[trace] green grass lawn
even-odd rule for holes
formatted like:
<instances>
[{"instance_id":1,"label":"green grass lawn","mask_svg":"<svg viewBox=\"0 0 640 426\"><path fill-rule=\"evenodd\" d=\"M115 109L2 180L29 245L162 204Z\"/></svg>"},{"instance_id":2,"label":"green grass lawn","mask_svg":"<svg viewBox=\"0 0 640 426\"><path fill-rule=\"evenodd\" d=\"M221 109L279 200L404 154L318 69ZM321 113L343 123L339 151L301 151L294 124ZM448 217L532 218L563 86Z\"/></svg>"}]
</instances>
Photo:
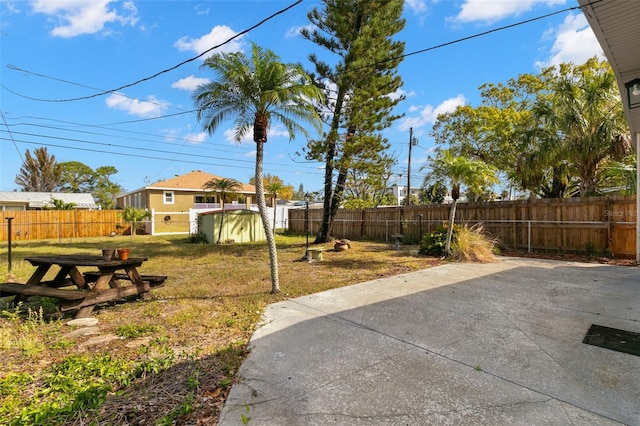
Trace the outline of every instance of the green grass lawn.
<instances>
[{"instance_id":1,"label":"green grass lawn","mask_svg":"<svg viewBox=\"0 0 640 426\"><path fill-rule=\"evenodd\" d=\"M73 335L74 328L65 324L74 314L59 315L55 300L33 298L19 307L11 307L11 298L0 299L0 349L3 361L0 367L0 419L8 419L5 424L90 424L197 424L214 424L239 366L246 355L246 345L267 304L290 298L429 267L439 263L434 258L410 257L408 245L397 251L390 243L354 242L351 250L336 253L328 243L321 262L300 262L305 253L305 237L277 235L281 294L271 296L268 252L264 243L217 245L190 244L186 236L124 236L66 241L19 241L12 249L12 272L8 271L6 241L0 255L0 272L3 281L25 282L35 269L23 258L34 255L83 253L100 255L103 247L131 247L131 257L148 257L139 271L144 274L168 276L165 287L152 291L152 300L101 305L93 313L99 322L93 335ZM98 345L88 345L98 336L111 338Z\"/></svg>"}]
</instances>

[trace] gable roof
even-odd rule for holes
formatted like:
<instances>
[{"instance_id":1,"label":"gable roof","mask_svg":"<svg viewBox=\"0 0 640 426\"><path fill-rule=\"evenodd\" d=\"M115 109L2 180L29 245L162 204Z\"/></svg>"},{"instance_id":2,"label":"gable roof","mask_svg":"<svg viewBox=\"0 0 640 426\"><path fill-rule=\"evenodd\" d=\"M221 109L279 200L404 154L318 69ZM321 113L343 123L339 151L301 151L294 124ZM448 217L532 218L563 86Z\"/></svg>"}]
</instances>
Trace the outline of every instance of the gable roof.
<instances>
[{"instance_id":1,"label":"gable roof","mask_svg":"<svg viewBox=\"0 0 640 426\"><path fill-rule=\"evenodd\" d=\"M18 192L0 191L0 203L6 204L9 203L26 205L31 208L54 207L53 200L55 199L63 201L65 203L74 203L76 208L87 209L96 209L98 208L91 194L81 193L68 193L46 192Z\"/></svg>"},{"instance_id":2,"label":"gable roof","mask_svg":"<svg viewBox=\"0 0 640 426\"><path fill-rule=\"evenodd\" d=\"M223 177L197 170L186 174L178 176L146 186L145 189L158 189L180 191L202 191L207 182L213 179L223 179ZM246 193L255 194L256 190L254 185L247 184L240 182L240 188L239 192Z\"/></svg>"}]
</instances>

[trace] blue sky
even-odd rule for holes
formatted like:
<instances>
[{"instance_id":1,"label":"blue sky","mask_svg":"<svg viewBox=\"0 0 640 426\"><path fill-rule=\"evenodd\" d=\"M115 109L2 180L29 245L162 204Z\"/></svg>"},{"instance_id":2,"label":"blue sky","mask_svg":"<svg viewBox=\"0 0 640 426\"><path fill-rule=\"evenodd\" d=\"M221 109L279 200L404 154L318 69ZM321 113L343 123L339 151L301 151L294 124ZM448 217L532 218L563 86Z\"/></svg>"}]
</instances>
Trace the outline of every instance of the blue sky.
<instances>
[{"instance_id":1,"label":"blue sky","mask_svg":"<svg viewBox=\"0 0 640 426\"><path fill-rule=\"evenodd\" d=\"M45 146L58 162L79 161L93 168L113 165L119 172L111 178L128 191L196 169L248 183L254 172L255 144L249 139L239 144L232 143L232 124L224 125L212 136L205 134L197 121L191 96L193 88L213 76L201 67L200 58L161 75L110 94L95 96L103 91L115 89L146 78L189 59L243 31L292 4L295 0L177 1L45 0L29 1L0 1L0 191L17 190L14 180L23 161L25 151ZM405 2L406 27L397 37L406 42L405 53L431 49L405 58L399 68L404 84L400 92L406 96L395 111L405 115L385 132L397 163L390 183L406 184L409 127L420 142L412 151L412 187L420 184L423 174L420 170L434 144L428 135L438 114L464 104L478 105L480 84L503 82L522 73L537 73L541 67L566 62L580 63L602 52L588 24L578 9L439 48L432 47L576 6L576 0L410 0ZM319 1L306 0L220 48L225 51L248 51L251 41L272 50L286 62L299 62L309 70L308 54L321 52L320 48L298 36L299 29L310 24L305 15L314 7L323 7ZM291 142L283 128L272 126L265 149L264 172L280 176L285 183L311 191L322 189L323 164L306 162L296 155L306 143L301 135Z\"/></svg>"}]
</instances>

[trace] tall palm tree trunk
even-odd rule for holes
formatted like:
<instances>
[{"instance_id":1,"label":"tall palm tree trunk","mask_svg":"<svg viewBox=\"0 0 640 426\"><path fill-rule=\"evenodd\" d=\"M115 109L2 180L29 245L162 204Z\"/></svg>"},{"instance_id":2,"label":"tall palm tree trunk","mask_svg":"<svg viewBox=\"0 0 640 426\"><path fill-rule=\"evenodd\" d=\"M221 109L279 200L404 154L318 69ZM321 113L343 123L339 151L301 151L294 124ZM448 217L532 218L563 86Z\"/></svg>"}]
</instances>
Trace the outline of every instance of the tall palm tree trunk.
<instances>
[{"instance_id":1,"label":"tall palm tree trunk","mask_svg":"<svg viewBox=\"0 0 640 426\"><path fill-rule=\"evenodd\" d=\"M454 198L452 204L449 215L449 223L447 231L445 247L445 252L446 256L451 255L451 245L455 216L457 204L457 199Z\"/></svg>"},{"instance_id":2,"label":"tall palm tree trunk","mask_svg":"<svg viewBox=\"0 0 640 426\"><path fill-rule=\"evenodd\" d=\"M270 260L270 264L271 280L272 284L271 293L274 294L280 293L278 270L277 252L276 250L275 237L272 231L267 211L265 196L264 192L263 171L264 141L256 141L256 158L255 177L256 195L258 207L266 236Z\"/></svg>"},{"instance_id":3,"label":"tall palm tree trunk","mask_svg":"<svg viewBox=\"0 0 640 426\"><path fill-rule=\"evenodd\" d=\"M217 244L220 244L222 231L223 227L225 211L224 208L224 199L220 200L222 201L221 206L222 206L221 219L219 227L219 231L218 235ZM224 197L224 194L221 196Z\"/></svg>"}]
</instances>

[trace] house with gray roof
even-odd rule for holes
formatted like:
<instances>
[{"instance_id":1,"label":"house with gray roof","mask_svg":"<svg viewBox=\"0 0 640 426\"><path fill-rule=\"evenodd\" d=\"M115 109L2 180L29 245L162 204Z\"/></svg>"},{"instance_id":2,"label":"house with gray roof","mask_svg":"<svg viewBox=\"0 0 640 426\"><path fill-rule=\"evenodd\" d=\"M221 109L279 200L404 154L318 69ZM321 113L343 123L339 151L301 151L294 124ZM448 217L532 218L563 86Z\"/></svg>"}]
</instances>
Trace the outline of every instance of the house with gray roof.
<instances>
[{"instance_id":1,"label":"house with gray roof","mask_svg":"<svg viewBox=\"0 0 640 426\"><path fill-rule=\"evenodd\" d=\"M54 208L54 200L59 200L67 204L72 203L75 205L74 209L87 209L85 210L99 209L91 194L81 193L36 192L18 192L0 191L0 211L10 211L39 210L47 208Z\"/></svg>"}]
</instances>

